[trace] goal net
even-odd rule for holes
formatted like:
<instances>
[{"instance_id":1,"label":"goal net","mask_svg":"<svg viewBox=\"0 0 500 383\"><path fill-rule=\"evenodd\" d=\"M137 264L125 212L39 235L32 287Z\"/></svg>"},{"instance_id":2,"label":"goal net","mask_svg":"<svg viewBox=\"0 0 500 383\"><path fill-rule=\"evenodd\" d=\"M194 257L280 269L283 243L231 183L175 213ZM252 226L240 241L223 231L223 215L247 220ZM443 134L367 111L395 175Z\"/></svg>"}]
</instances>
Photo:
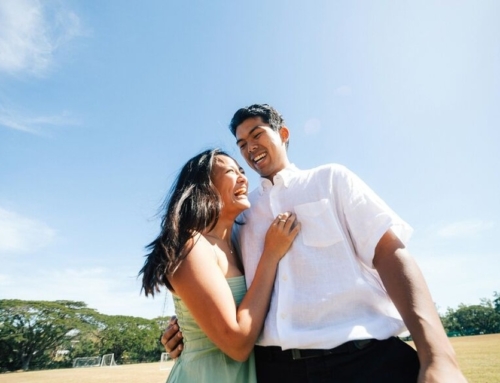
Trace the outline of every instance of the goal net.
<instances>
[{"instance_id":1,"label":"goal net","mask_svg":"<svg viewBox=\"0 0 500 383\"><path fill-rule=\"evenodd\" d=\"M171 360L172 360L167 352L163 352L161 355L160 362L160 370L167 370L171 368L172 367L168 364L166 363Z\"/></svg>"},{"instance_id":2,"label":"goal net","mask_svg":"<svg viewBox=\"0 0 500 383\"><path fill-rule=\"evenodd\" d=\"M73 366L74 368L85 367L99 367L101 364L101 357L99 356L96 356L92 357L78 357L73 360Z\"/></svg>"},{"instance_id":3,"label":"goal net","mask_svg":"<svg viewBox=\"0 0 500 383\"><path fill-rule=\"evenodd\" d=\"M106 354L102 356L100 367L106 366L115 366L117 365L114 358L114 354Z\"/></svg>"}]
</instances>

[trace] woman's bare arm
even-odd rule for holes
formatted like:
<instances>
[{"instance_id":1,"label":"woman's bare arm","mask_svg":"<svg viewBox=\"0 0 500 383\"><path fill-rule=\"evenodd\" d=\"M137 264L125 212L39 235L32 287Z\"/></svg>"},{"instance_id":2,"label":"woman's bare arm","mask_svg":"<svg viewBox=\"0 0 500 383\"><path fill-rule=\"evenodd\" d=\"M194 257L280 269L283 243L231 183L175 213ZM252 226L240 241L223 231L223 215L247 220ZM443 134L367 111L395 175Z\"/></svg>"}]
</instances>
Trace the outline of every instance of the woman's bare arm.
<instances>
[{"instance_id":1,"label":"woman's bare arm","mask_svg":"<svg viewBox=\"0 0 500 383\"><path fill-rule=\"evenodd\" d=\"M247 359L261 330L268 308L275 277L279 261L286 253L300 229L300 224L295 224L295 215L290 215L287 221L283 224L277 218L269 229L265 240L264 249L252 283L240 305L236 307L231 291L223 274L213 256L213 249L207 241L197 241L193 248L174 275L169 279L177 294L184 302L200 327L206 334L222 351L235 360L242 361Z\"/></svg>"}]
</instances>

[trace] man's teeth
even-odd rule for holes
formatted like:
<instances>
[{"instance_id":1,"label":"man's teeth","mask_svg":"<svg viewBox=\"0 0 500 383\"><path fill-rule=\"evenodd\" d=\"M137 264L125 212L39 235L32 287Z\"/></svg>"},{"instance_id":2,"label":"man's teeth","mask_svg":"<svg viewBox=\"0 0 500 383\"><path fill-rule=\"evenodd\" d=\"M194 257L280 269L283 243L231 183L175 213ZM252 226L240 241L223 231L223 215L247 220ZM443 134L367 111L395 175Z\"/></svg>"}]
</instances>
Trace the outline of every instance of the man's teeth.
<instances>
[{"instance_id":1,"label":"man's teeth","mask_svg":"<svg viewBox=\"0 0 500 383\"><path fill-rule=\"evenodd\" d=\"M255 156L253 160L255 161L253 162L258 162L260 160L265 157L265 153L261 153L263 154L257 155L256 158Z\"/></svg>"}]
</instances>

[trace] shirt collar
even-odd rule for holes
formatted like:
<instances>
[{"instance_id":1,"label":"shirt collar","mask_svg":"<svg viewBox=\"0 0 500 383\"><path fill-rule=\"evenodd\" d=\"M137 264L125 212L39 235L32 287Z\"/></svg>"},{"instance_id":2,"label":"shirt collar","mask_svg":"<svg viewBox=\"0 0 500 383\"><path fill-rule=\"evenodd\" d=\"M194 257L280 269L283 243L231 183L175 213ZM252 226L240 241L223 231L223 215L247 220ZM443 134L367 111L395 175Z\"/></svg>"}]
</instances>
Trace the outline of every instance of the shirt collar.
<instances>
[{"instance_id":1,"label":"shirt collar","mask_svg":"<svg viewBox=\"0 0 500 383\"><path fill-rule=\"evenodd\" d=\"M274 185L283 185L284 187L288 187L291 181L294 176L299 170L294 164L289 164L288 166L280 171L273 177ZM273 185L269 179L261 177L260 182L259 193L263 195L263 192L270 189Z\"/></svg>"}]
</instances>

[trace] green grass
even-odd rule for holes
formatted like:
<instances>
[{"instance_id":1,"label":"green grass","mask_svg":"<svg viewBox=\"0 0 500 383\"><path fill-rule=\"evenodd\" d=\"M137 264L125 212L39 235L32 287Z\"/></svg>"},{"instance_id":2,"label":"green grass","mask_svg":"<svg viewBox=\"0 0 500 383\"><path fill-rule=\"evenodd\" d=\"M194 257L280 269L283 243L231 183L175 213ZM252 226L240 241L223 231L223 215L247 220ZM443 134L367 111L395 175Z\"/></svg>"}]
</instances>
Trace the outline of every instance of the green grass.
<instances>
[{"instance_id":1,"label":"green grass","mask_svg":"<svg viewBox=\"0 0 500 383\"><path fill-rule=\"evenodd\" d=\"M500 334L492 334L486 335L449 338L456 352L460 367L463 373L470 383L500 383Z\"/></svg>"},{"instance_id":2,"label":"green grass","mask_svg":"<svg viewBox=\"0 0 500 383\"><path fill-rule=\"evenodd\" d=\"M460 366L464 374L468 379L470 383L496 383L500 382L500 334L485 335L464 337L451 338L452 343L457 354Z\"/></svg>"},{"instance_id":3,"label":"green grass","mask_svg":"<svg viewBox=\"0 0 500 383\"><path fill-rule=\"evenodd\" d=\"M115 366L111 367L100 367L78 368L24 372L9 373L0 375L0 382L3 383L116 383L165 383L170 370L160 370L160 362L154 363ZM171 366L174 362L167 362Z\"/></svg>"}]
</instances>

